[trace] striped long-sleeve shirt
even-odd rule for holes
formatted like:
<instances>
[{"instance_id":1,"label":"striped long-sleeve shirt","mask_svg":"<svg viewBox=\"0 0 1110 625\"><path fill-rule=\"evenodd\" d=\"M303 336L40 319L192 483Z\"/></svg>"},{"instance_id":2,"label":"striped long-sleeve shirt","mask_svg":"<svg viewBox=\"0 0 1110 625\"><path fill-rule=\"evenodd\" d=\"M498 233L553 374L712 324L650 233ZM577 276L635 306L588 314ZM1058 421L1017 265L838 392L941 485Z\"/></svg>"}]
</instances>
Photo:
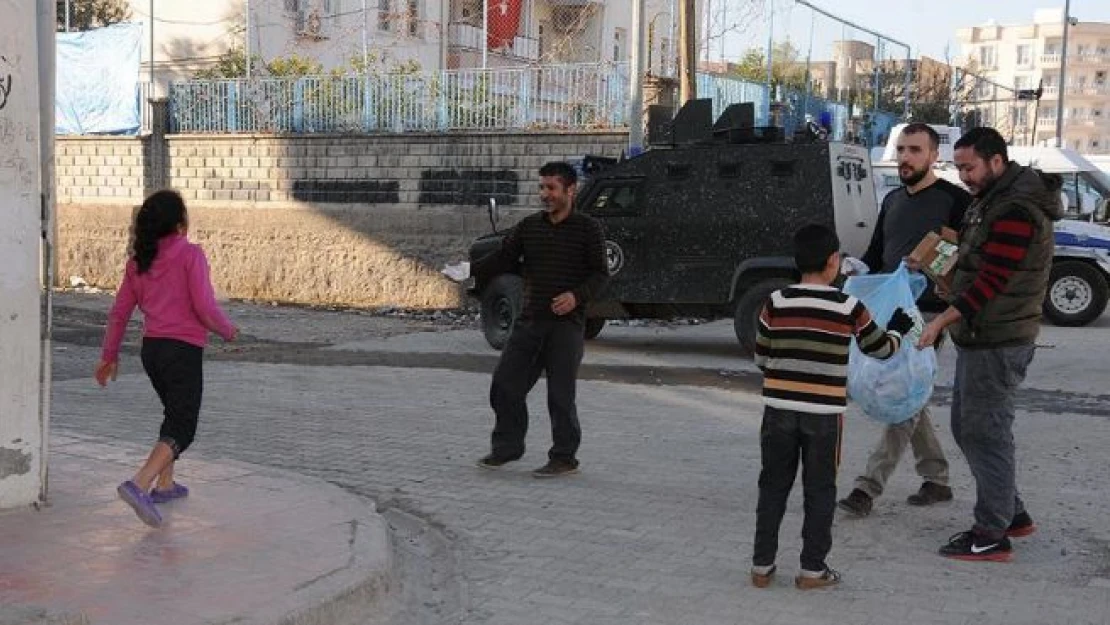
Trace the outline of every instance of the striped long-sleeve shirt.
<instances>
[{"instance_id":1,"label":"striped long-sleeve shirt","mask_svg":"<svg viewBox=\"0 0 1110 625\"><path fill-rule=\"evenodd\" d=\"M764 372L763 396L766 405L781 409L820 414L839 414L845 411L849 347L854 336L863 354L882 359L888 358L899 350L901 338L898 333L885 330L878 325L861 301L832 287L805 284L788 287L772 294L762 310L758 327L755 362Z\"/></svg>"},{"instance_id":2,"label":"striped long-sleeve shirt","mask_svg":"<svg viewBox=\"0 0 1110 625\"><path fill-rule=\"evenodd\" d=\"M1011 276L1025 258L1034 234L1033 222L1029 213L1025 208L1019 206L1011 209L994 221L988 234L976 279L967 290L958 296L953 305L959 310L964 319L970 320L991 300L1004 291Z\"/></svg>"},{"instance_id":3,"label":"striped long-sleeve shirt","mask_svg":"<svg viewBox=\"0 0 1110 625\"><path fill-rule=\"evenodd\" d=\"M588 215L575 211L558 224L552 223L547 214L541 211L526 217L507 233L499 249L472 264L471 274L489 276L515 270L520 262L525 285L521 319L552 319L558 317L551 309L553 298L565 292L573 292L579 306L567 316L580 321L584 320L586 305L603 290L609 280L603 229L599 222Z\"/></svg>"}]
</instances>

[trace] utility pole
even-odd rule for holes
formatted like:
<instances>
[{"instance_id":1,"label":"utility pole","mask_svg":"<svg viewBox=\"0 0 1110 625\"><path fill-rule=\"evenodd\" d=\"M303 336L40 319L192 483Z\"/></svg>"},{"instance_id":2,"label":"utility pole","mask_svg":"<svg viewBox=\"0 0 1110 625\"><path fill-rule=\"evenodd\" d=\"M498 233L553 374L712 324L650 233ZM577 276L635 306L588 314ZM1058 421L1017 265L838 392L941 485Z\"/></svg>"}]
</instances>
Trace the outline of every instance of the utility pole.
<instances>
[{"instance_id":1,"label":"utility pole","mask_svg":"<svg viewBox=\"0 0 1110 625\"><path fill-rule=\"evenodd\" d=\"M1066 87L1066 75L1069 39L1069 29L1071 20L1070 13L1070 0L1066 0L1064 9L1063 22L1062 50L1061 54L1060 77L1058 89L1056 123L1056 148L1064 147L1064 107Z\"/></svg>"},{"instance_id":2,"label":"utility pole","mask_svg":"<svg viewBox=\"0 0 1110 625\"><path fill-rule=\"evenodd\" d=\"M65 22L65 31L70 33L71 27L71 13L70 4L72 0L65 0L64 6Z\"/></svg>"},{"instance_id":3,"label":"utility pole","mask_svg":"<svg viewBox=\"0 0 1110 625\"><path fill-rule=\"evenodd\" d=\"M362 44L363 74L368 73L368 46L367 17L367 7L366 0L362 0L361 4L362 18L362 30L361 34Z\"/></svg>"},{"instance_id":4,"label":"utility pole","mask_svg":"<svg viewBox=\"0 0 1110 625\"><path fill-rule=\"evenodd\" d=\"M481 46L482 52L482 68L484 69L488 68L489 28L489 0L483 0L483 22Z\"/></svg>"},{"instance_id":5,"label":"utility pole","mask_svg":"<svg viewBox=\"0 0 1110 625\"><path fill-rule=\"evenodd\" d=\"M151 93L153 95L155 80L155 48L154 25L155 15L154 0L150 0L149 5L149 20L150 24L149 31L150 59L149 78Z\"/></svg>"},{"instance_id":6,"label":"utility pole","mask_svg":"<svg viewBox=\"0 0 1110 625\"><path fill-rule=\"evenodd\" d=\"M249 80L252 76L252 57L251 34L251 17L250 0L245 0L244 8L245 10L245 39L244 43L245 61L245 77Z\"/></svg>"},{"instance_id":7,"label":"utility pole","mask_svg":"<svg viewBox=\"0 0 1110 625\"><path fill-rule=\"evenodd\" d=\"M679 61L680 83L680 99L682 104L697 98L696 81L697 42L695 8L696 0L679 0Z\"/></svg>"},{"instance_id":8,"label":"utility pole","mask_svg":"<svg viewBox=\"0 0 1110 625\"><path fill-rule=\"evenodd\" d=\"M633 40L630 70L629 154L634 155L643 148L643 99L644 65L646 55L645 16L645 0L632 0L632 24Z\"/></svg>"}]
</instances>

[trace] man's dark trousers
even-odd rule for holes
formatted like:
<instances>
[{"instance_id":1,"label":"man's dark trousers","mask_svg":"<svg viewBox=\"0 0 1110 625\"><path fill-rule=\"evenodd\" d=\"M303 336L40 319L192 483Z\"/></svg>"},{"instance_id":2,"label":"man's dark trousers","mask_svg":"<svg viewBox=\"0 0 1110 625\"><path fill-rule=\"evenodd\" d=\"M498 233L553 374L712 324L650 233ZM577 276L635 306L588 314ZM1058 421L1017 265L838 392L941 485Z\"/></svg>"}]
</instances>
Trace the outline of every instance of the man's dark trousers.
<instances>
[{"instance_id":1,"label":"man's dark trousers","mask_svg":"<svg viewBox=\"0 0 1110 625\"><path fill-rule=\"evenodd\" d=\"M584 325L575 319L530 320L519 319L515 324L495 371L490 391L490 402L496 416L496 424L492 436L492 456L503 459L515 459L523 455L529 419L526 398L541 374L545 372L548 390L548 408L551 420L553 445L549 453L549 459L573 462L580 444L581 432L576 409L576 379L584 348Z\"/></svg>"},{"instance_id":2,"label":"man's dark trousers","mask_svg":"<svg viewBox=\"0 0 1110 625\"><path fill-rule=\"evenodd\" d=\"M806 413L769 407L765 408L760 434L762 467L759 479L759 497L757 507L757 522L753 561L755 566L768 566L774 564L778 549L779 531L800 461L802 465L802 477L804 497L803 548L800 559L802 568L809 571L822 571L827 568L825 559L832 546L831 530L836 503L836 480L840 454L842 415Z\"/></svg>"},{"instance_id":3,"label":"man's dark trousers","mask_svg":"<svg viewBox=\"0 0 1110 625\"><path fill-rule=\"evenodd\" d=\"M1001 539L1015 515L1026 511L1016 485L1016 464L1013 425L1015 418L1015 396L1017 388L1024 380L1035 351L1034 345L1017 346L985 349L958 349L951 410L951 425L954 438L964 453L976 482L975 530L994 539Z\"/></svg>"}]
</instances>

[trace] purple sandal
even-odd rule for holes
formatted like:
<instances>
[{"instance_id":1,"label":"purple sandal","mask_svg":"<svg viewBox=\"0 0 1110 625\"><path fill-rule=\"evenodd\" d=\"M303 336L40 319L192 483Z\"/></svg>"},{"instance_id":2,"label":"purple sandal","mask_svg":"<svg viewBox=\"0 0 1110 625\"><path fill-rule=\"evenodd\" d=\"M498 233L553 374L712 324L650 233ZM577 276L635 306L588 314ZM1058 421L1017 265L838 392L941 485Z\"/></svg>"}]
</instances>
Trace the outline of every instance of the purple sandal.
<instances>
[{"instance_id":1,"label":"purple sandal","mask_svg":"<svg viewBox=\"0 0 1110 625\"><path fill-rule=\"evenodd\" d=\"M128 480L118 485L117 492L121 499L131 507L139 518L146 524L152 527L159 527L162 523L162 518L150 496L144 492L132 481Z\"/></svg>"},{"instance_id":2,"label":"purple sandal","mask_svg":"<svg viewBox=\"0 0 1110 625\"><path fill-rule=\"evenodd\" d=\"M153 502L159 504L186 497L189 493L189 489L180 483L174 482L171 488L164 490L160 490L156 488L151 491L150 497Z\"/></svg>"}]
</instances>

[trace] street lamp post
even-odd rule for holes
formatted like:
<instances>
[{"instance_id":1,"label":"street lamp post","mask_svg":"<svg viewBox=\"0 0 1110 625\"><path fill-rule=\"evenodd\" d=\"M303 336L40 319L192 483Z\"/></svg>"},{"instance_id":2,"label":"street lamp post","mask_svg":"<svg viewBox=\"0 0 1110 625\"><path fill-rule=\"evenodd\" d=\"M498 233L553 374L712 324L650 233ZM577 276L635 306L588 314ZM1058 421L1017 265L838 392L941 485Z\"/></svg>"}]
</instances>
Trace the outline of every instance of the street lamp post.
<instances>
[{"instance_id":1,"label":"street lamp post","mask_svg":"<svg viewBox=\"0 0 1110 625\"><path fill-rule=\"evenodd\" d=\"M1064 104L1066 88L1066 76L1068 49L1068 42L1069 28L1071 24L1070 9L1070 0L1066 0L1065 4L1063 20L1063 29L1060 74L1057 101L1056 128L1056 147L1063 147L1064 139L1063 135L1064 129Z\"/></svg>"}]
</instances>

